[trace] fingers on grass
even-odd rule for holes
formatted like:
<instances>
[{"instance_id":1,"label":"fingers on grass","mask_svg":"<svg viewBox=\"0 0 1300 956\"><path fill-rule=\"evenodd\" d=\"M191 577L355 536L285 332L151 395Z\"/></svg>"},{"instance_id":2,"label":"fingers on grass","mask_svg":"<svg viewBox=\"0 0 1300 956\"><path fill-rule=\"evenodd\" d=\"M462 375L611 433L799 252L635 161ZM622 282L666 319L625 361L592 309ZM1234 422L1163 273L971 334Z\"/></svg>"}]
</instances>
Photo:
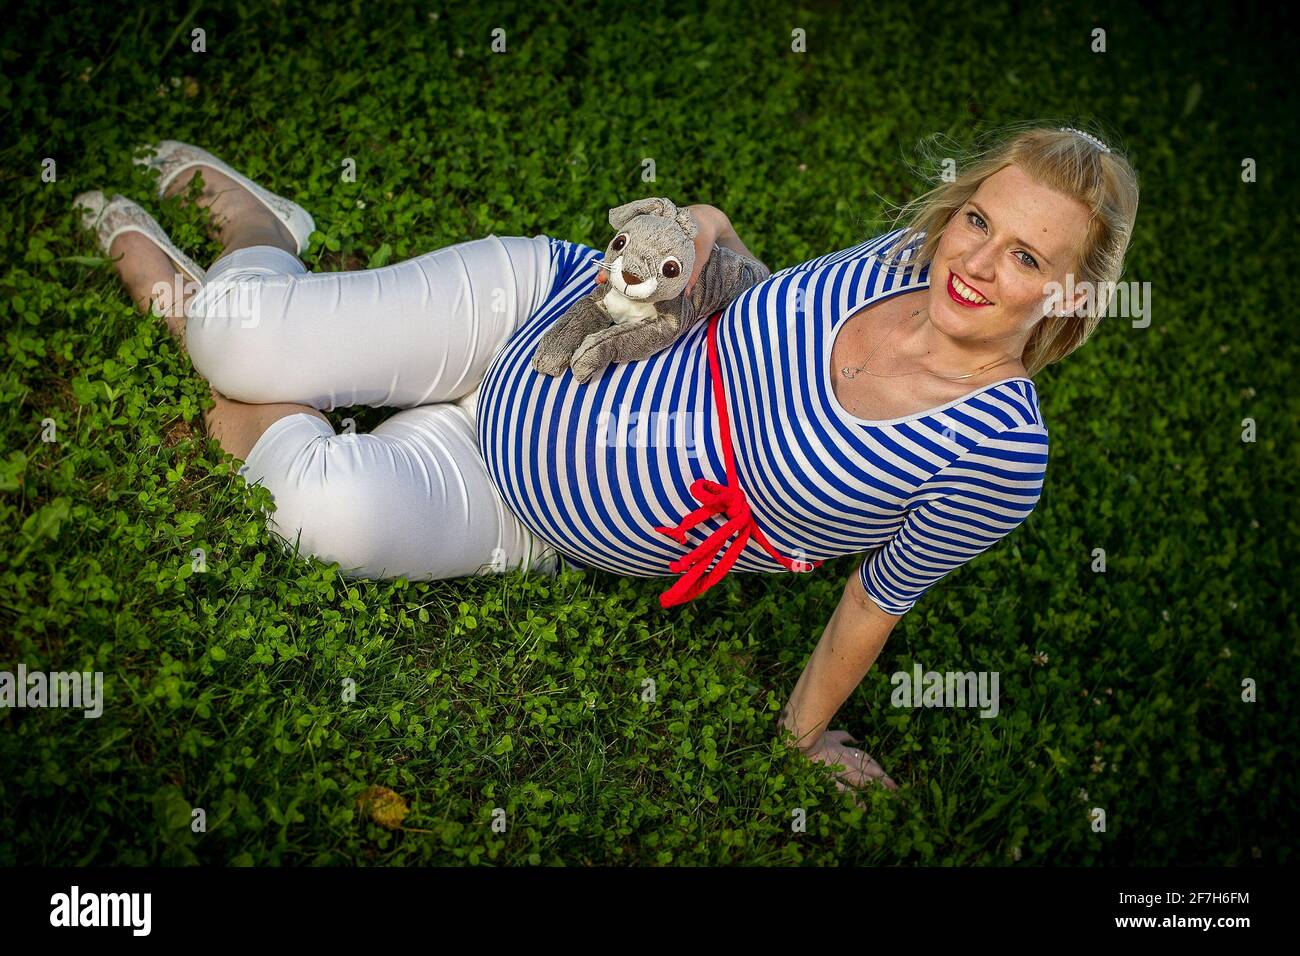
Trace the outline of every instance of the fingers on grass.
<instances>
[{"instance_id":1,"label":"fingers on grass","mask_svg":"<svg viewBox=\"0 0 1300 956\"><path fill-rule=\"evenodd\" d=\"M836 781L837 788L842 792L846 791L850 793L855 804L864 811L870 809L855 788L846 785L837 779Z\"/></svg>"},{"instance_id":2,"label":"fingers on grass","mask_svg":"<svg viewBox=\"0 0 1300 956\"><path fill-rule=\"evenodd\" d=\"M899 789L897 785L885 772L880 764L869 756L864 754L865 760L858 763L848 771L848 775L856 785L861 786L877 782L889 789L894 790Z\"/></svg>"}]
</instances>

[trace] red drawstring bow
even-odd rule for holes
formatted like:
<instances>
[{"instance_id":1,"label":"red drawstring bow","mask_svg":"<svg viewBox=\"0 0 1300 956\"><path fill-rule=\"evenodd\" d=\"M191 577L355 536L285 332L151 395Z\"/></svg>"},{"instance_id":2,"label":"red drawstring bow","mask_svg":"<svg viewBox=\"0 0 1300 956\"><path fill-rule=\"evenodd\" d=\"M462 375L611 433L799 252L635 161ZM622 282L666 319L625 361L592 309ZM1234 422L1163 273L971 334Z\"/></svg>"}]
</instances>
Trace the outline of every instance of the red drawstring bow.
<instances>
[{"instance_id":1,"label":"red drawstring bow","mask_svg":"<svg viewBox=\"0 0 1300 956\"><path fill-rule=\"evenodd\" d=\"M690 492L703 505L685 516L676 527L658 527L654 529L682 544L686 543L686 531L715 514L725 513L730 519L686 555L669 563L668 570L684 575L660 596L660 605L665 608L688 602L716 584L729 572L752 537L786 569L795 572L806 572L821 565L822 561L808 562L795 561L778 553L755 523L747 501L737 479L726 404L716 347L717 326L722 310L710 316L707 336L708 354L715 404L718 413L727 477L725 485L703 478L693 481ZM721 551L721 557L710 571L710 560ZM738 532L739 537L729 542Z\"/></svg>"}]
</instances>

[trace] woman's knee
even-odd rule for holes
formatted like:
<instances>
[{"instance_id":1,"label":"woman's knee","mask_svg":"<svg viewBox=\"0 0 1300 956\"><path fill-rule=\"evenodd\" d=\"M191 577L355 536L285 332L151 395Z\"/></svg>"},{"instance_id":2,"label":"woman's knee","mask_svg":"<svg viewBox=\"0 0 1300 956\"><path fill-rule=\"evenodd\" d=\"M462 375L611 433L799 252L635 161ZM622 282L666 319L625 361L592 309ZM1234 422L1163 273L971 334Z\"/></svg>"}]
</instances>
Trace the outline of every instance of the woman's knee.
<instances>
[{"instance_id":1,"label":"woman's knee","mask_svg":"<svg viewBox=\"0 0 1300 956\"><path fill-rule=\"evenodd\" d=\"M359 435L336 435L327 423L304 415L280 420L265 433L249 455L242 472L247 482L260 484L270 492L275 506L268 519L273 532L298 552L367 576L383 576L384 566L391 562L393 537L397 530L391 526L391 506L354 444Z\"/></svg>"},{"instance_id":2,"label":"woman's knee","mask_svg":"<svg viewBox=\"0 0 1300 956\"><path fill-rule=\"evenodd\" d=\"M491 512L468 499L464 485L472 476L401 441L382 435L334 434L329 424L302 414L274 424L250 453L243 473L248 481L261 483L272 495L275 508L269 519L273 532L301 553L338 566L350 576L377 578L441 579L475 573L491 562L499 531Z\"/></svg>"},{"instance_id":3,"label":"woman's knee","mask_svg":"<svg viewBox=\"0 0 1300 956\"><path fill-rule=\"evenodd\" d=\"M206 283L188 303L186 313L186 348L197 371L221 393L236 400L255 403L267 400L266 384L282 378L287 363L293 360L280 317L286 287L292 277L234 274Z\"/></svg>"}]
</instances>

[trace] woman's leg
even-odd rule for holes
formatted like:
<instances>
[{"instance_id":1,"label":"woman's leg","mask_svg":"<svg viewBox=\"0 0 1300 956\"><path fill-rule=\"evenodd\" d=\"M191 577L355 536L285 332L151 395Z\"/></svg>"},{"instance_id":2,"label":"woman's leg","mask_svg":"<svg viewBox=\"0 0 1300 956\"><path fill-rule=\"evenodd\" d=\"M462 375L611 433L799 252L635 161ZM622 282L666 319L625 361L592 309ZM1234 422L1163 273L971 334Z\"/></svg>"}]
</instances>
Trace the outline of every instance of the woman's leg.
<instances>
[{"instance_id":1,"label":"woman's leg","mask_svg":"<svg viewBox=\"0 0 1300 956\"><path fill-rule=\"evenodd\" d=\"M124 233L113 241L109 254L115 259L118 274L138 308L163 316L171 333L185 346L186 311L194 295L193 288L188 288L181 302L173 302L171 290L185 287L184 276L178 276L174 265L156 245L139 233ZM263 432L278 419L291 415L306 414L328 424L326 417L310 406L294 403L255 405L231 400L213 388L211 394L215 405L205 413L205 425L208 435L218 442L226 452L239 459L245 459ZM267 223L254 220L254 227L269 228ZM234 228L230 233L237 242L241 231ZM253 234L253 229L242 231L243 236ZM264 232L258 238L268 238Z\"/></svg>"},{"instance_id":2,"label":"woman's leg","mask_svg":"<svg viewBox=\"0 0 1300 956\"><path fill-rule=\"evenodd\" d=\"M354 272L309 273L291 252L265 245L242 248L219 260L208 272L208 281L187 308L187 344L196 368L224 395L248 403L297 402L322 410L355 405L409 407L453 401L477 388L496 354L516 328L543 303L551 288L552 270L549 241L544 237L489 237L458 244L384 268Z\"/></svg>"},{"instance_id":3,"label":"woman's leg","mask_svg":"<svg viewBox=\"0 0 1300 956\"><path fill-rule=\"evenodd\" d=\"M552 573L557 569L557 552L531 534L507 508L488 475L479 451L473 417L455 404L437 404L400 411L367 434L336 434L329 424L304 413L278 419L262 434L240 471L247 482L266 486L277 505L270 519L273 530L301 552L338 564L346 575L369 578L440 579L523 568Z\"/></svg>"},{"instance_id":4,"label":"woman's leg","mask_svg":"<svg viewBox=\"0 0 1300 956\"><path fill-rule=\"evenodd\" d=\"M271 492L277 506L268 523L283 539L355 576L437 579L523 567L553 573L559 565L556 550L531 534L507 508L485 471L473 419L477 382L455 404L431 405L398 413L368 435L336 434L330 422L313 407L296 403L246 403L233 400L213 389L214 407L206 417L208 433L230 454L245 461L241 471L248 482L264 484ZM225 249L221 258L244 249L291 254L293 240L259 204L240 204L218 186L208 186L201 202L209 203ZM147 310L156 299L151 290L175 287L175 267L157 247L141 237L125 234L113 245L119 272L136 302ZM189 297L167 315L169 327L184 343Z\"/></svg>"},{"instance_id":5,"label":"woman's leg","mask_svg":"<svg viewBox=\"0 0 1300 956\"><path fill-rule=\"evenodd\" d=\"M295 255L287 232L277 237L271 227L284 228L263 208L249 206L248 194L215 171L204 168L205 185L210 173L218 185L204 191L217 197L209 203L228 249L208 271L208 281L187 306L186 343L196 368L226 397L247 403L298 403L322 410L354 405L409 407L457 400L477 388L493 358L509 336L548 297L554 274L548 237L487 237L454 245L382 268L352 272L309 273ZM235 213L217 209L229 193L243 194Z\"/></svg>"}]
</instances>

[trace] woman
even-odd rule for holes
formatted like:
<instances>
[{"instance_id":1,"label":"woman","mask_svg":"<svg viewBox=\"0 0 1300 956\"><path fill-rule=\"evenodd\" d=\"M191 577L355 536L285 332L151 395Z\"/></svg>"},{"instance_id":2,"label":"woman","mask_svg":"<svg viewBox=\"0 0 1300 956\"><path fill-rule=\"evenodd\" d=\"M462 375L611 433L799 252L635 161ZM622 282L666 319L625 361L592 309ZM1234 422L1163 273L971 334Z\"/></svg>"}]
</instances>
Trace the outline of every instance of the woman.
<instances>
[{"instance_id":1,"label":"woman","mask_svg":"<svg viewBox=\"0 0 1300 956\"><path fill-rule=\"evenodd\" d=\"M169 308L168 321L215 392L207 430L277 502L271 526L288 541L355 576L431 579L518 568L554 570L560 562L636 575L669 575L716 530L697 572L709 566L728 518L745 529L718 565L746 571L803 570L828 558L865 552L780 718L808 757L845 768L838 784L895 783L830 720L871 666L896 623L936 581L1010 533L1038 503L1049 443L1031 375L1081 346L1101 319L1086 289L1119 279L1138 204L1137 179L1125 159L1088 134L1067 127L1029 126L1004 136L957 166L960 173L902 208L904 228L776 272L650 359L608 367L584 384L529 367L538 339L565 309L603 280L600 251L558 239L489 236L371 271L309 274L299 259L313 227L310 215L201 150L168 140L143 160L160 171L160 195L180 193L197 170L224 251L205 276L134 203L87 193L78 199L138 305ZM352 404L403 408L368 434L336 433L321 411ZM750 256L723 212L694 205L699 266L715 242ZM178 269L192 279L190 294L159 303L159 290L177 287ZM711 489L730 503L696 511L700 523L681 522ZM1068 302L1050 294L1059 287L1081 291Z\"/></svg>"}]
</instances>

